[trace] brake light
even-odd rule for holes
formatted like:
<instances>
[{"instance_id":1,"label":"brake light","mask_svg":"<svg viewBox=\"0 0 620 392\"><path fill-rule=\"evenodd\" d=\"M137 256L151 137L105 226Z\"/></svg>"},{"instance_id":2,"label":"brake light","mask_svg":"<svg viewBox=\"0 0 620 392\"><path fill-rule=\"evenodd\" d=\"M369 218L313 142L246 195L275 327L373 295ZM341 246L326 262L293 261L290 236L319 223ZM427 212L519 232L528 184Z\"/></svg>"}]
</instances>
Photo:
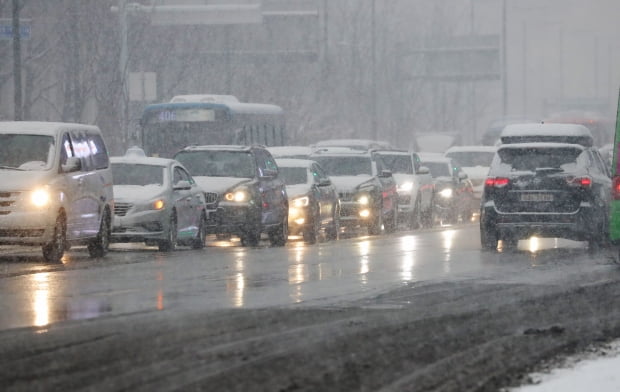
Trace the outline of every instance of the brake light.
<instances>
[{"instance_id":1,"label":"brake light","mask_svg":"<svg viewBox=\"0 0 620 392\"><path fill-rule=\"evenodd\" d=\"M620 200L620 176L614 176L612 182L613 183L612 188L612 198L615 200Z\"/></svg>"},{"instance_id":2,"label":"brake light","mask_svg":"<svg viewBox=\"0 0 620 392\"><path fill-rule=\"evenodd\" d=\"M589 177L577 177L573 178L569 178L568 181L569 185L579 186L584 188L588 188L591 187L592 183L592 179Z\"/></svg>"},{"instance_id":3,"label":"brake light","mask_svg":"<svg viewBox=\"0 0 620 392\"><path fill-rule=\"evenodd\" d=\"M485 181L485 187L491 187L500 188L504 187L510 183L508 182L510 182L508 178L500 177L488 177Z\"/></svg>"}]
</instances>

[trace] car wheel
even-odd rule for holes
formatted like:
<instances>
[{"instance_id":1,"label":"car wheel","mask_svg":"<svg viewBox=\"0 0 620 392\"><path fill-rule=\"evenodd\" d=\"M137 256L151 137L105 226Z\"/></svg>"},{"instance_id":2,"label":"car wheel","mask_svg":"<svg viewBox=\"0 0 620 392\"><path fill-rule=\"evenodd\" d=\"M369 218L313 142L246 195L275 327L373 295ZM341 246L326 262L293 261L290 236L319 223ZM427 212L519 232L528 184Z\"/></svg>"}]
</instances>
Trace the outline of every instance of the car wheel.
<instances>
[{"instance_id":1,"label":"car wheel","mask_svg":"<svg viewBox=\"0 0 620 392\"><path fill-rule=\"evenodd\" d=\"M382 230L383 223L382 208L380 207L374 210L374 217L370 223L369 222L368 230L368 234L371 235L380 235Z\"/></svg>"},{"instance_id":2,"label":"car wheel","mask_svg":"<svg viewBox=\"0 0 620 392\"><path fill-rule=\"evenodd\" d=\"M483 250L496 250L498 245L498 235L497 230L494 224L490 224L483 219L481 219L480 226L480 233L481 245Z\"/></svg>"},{"instance_id":3,"label":"car wheel","mask_svg":"<svg viewBox=\"0 0 620 392\"><path fill-rule=\"evenodd\" d=\"M176 250L177 240L177 220L176 211L173 211L171 215L167 234L167 238L158 242L159 251L164 252L168 252Z\"/></svg>"},{"instance_id":4,"label":"car wheel","mask_svg":"<svg viewBox=\"0 0 620 392\"><path fill-rule=\"evenodd\" d=\"M419 196L416 199L415 205L410 217L409 228L413 230L419 229L420 228L422 224L421 219L421 204Z\"/></svg>"},{"instance_id":5,"label":"car wheel","mask_svg":"<svg viewBox=\"0 0 620 392\"><path fill-rule=\"evenodd\" d=\"M329 240L337 240L339 237L340 227L340 223L339 216L340 218L340 213L339 209L335 206L334 211L334 212L330 226L327 228L326 233L326 238Z\"/></svg>"},{"instance_id":6,"label":"car wheel","mask_svg":"<svg viewBox=\"0 0 620 392\"><path fill-rule=\"evenodd\" d=\"M517 248L519 239L513 236L514 235L506 234L502 239L502 248L505 250L513 250Z\"/></svg>"},{"instance_id":7,"label":"car wheel","mask_svg":"<svg viewBox=\"0 0 620 392\"><path fill-rule=\"evenodd\" d=\"M205 244L206 234L206 218L204 214L204 212L201 216L201 217L196 238L193 239L191 245L192 249L200 249L204 248Z\"/></svg>"},{"instance_id":8,"label":"car wheel","mask_svg":"<svg viewBox=\"0 0 620 392\"><path fill-rule=\"evenodd\" d=\"M103 257L108 252L110 241L111 231L110 220L110 215L107 209L106 209L102 217L100 225L99 231L96 238L92 241L87 246L89 254L91 258L96 258Z\"/></svg>"},{"instance_id":9,"label":"car wheel","mask_svg":"<svg viewBox=\"0 0 620 392\"><path fill-rule=\"evenodd\" d=\"M305 243L311 244L315 244L319 235L320 227L320 217L315 215L312 219L312 221L308 224L306 229L302 232L303 238Z\"/></svg>"},{"instance_id":10,"label":"car wheel","mask_svg":"<svg viewBox=\"0 0 620 392\"><path fill-rule=\"evenodd\" d=\"M51 263L60 263L66 248L66 221L64 215L60 214L56 220L52 239L48 244L43 245L42 249L44 258L46 262Z\"/></svg>"},{"instance_id":11,"label":"car wheel","mask_svg":"<svg viewBox=\"0 0 620 392\"><path fill-rule=\"evenodd\" d=\"M288 216L285 216L283 220L280 224L276 229L269 233L270 242L272 246L283 246L286 244L288 237Z\"/></svg>"},{"instance_id":12,"label":"car wheel","mask_svg":"<svg viewBox=\"0 0 620 392\"><path fill-rule=\"evenodd\" d=\"M240 236L242 246L251 247L255 247L259 245L261 234L261 229L260 224L256 225L248 225L244 232Z\"/></svg>"}]
</instances>

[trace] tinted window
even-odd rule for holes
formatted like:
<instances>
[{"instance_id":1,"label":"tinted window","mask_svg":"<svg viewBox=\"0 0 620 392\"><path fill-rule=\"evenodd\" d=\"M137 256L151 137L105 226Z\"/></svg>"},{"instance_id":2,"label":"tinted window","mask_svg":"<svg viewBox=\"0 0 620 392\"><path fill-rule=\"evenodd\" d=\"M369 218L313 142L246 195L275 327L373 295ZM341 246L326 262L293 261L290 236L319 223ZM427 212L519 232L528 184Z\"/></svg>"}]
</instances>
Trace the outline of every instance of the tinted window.
<instances>
[{"instance_id":1,"label":"tinted window","mask_svg":"<svg viewBox=\"0 0 620 392\"><path fill-rule=\"evenodd\" d=\"M512 170L525 170L532 171L543 168L563 168L564 165L576 163L577 158L582 152L582 150L568 147L562 148L537 147L535 148L513 148L499 149L498 154L502 163L510 166Z\"/></svg>"},{"instance_id":2,"label":"tinted window","mask_svg":"<svg viewBox=\"0 0 620 392\"><path fill-rule=\"evenodd\" d=\"M449 164L438 162L424 162L421 164L429 169L432 177L451 177L452 175Z\"/></svg>"},{"instance_id":3,"label":"tinted window","mask_svg":"<svg viewBox=\"0 0 620 392\"><path fill-rule=\"evenodd\" d=\"M241 178L250 178L254 177L256 172L254 158L248 151L182 151L175 156L175 159L182 163L190 172L194 176L236 177Z\"/></svg>"},{"instance_id":4,"label":"tinted window","mask_svg":"<svg viewBox=\"0 0 620 392\"><path fill-rule=\"evenodd\" d=\"M307 169L304 167L279 167L279 176L283 179L285 184L287 185L306 184L308 179L307 173Z\"/></svg>"},{"instance_id":5,"label":"tinted window","mask_svg":"<svg viewBox=\"0 0 620 392\"><path fill-rule=\"evenodd\" d=\"M368 175L372 175L372 163L370 157L336 157L320 156L312 158L318 162L325 171L331 176L345 176Z\"/></svg>"},{"instance_id":6,"label":"tinted window","mask_svg":"<svg viewBox=\"0 0 620 392\"><path fill-rule=\"evenodd\" d=\"M378 161L380 160L382 162L382 166L387 169L392 171L392 173L410 174L414 174L412 160L409 155L380 155Z\"/></svg>"}]
</instances>

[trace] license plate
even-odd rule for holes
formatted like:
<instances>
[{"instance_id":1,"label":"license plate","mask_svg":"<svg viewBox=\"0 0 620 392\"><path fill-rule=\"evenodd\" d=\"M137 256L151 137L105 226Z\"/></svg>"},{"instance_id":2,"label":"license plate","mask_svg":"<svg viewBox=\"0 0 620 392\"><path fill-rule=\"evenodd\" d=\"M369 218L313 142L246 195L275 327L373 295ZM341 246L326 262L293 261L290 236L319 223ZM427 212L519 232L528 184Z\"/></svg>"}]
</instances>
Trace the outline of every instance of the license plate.
<instances>
[{"instance_id":1,"label":"license plate","mask_svg":"<svg viewBox=\"0 0 620 392\"><path fill-rule=\"evenodd\" d=\"M523 193L525 194L521 194L520 199L521 201L530 202L552 202L554 199L554 195L552 194L543 193L539 194L535 194Z\"/></svg>"}]
</instances>

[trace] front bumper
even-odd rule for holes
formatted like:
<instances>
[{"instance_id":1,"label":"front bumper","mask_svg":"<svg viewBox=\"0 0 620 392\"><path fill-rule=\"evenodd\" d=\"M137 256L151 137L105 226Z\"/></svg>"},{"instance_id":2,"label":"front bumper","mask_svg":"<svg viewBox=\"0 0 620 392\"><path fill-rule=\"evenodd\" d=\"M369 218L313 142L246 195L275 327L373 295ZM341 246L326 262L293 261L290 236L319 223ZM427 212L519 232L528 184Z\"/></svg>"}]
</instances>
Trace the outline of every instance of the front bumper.
<instances>
[{"instance_id":1,"label":"front bumper","mask_svg":"<svg viewBox=\"0 0 620 392\"><path fill-rule=\"evenodd\" d=\"M14 210L9 213L0 215L0 244L5 245L41 245L50 242L52 238L57 215L54 213L55 209L49 209L34 211L20 211Z\"/></svg>"},{"instance_id":2,"label":"front bumper","mask_svg":"<svg viewBox=\"0 0 620 392\"><path fill-rule=\"evenodd\" d=\"M124 216L115 215L113 222L111 237L111 242L142 242L150 240L158 240L166 238L169 224L168 220L169 212L165 210L149 210L128 214Z\"/></svg>"},{"instance_id":3,"label":"front bumper","mask_svg":"<svg viewBox=\"0 0 620 392\"><path fill-rule=\"evenodd\" d=\"M355 202L341 202L340 211L340 225L344 227L351 227L361 225L368 225L376 217L377 211L370 205L365 205Z\"/></svg>"}]
</instances>

